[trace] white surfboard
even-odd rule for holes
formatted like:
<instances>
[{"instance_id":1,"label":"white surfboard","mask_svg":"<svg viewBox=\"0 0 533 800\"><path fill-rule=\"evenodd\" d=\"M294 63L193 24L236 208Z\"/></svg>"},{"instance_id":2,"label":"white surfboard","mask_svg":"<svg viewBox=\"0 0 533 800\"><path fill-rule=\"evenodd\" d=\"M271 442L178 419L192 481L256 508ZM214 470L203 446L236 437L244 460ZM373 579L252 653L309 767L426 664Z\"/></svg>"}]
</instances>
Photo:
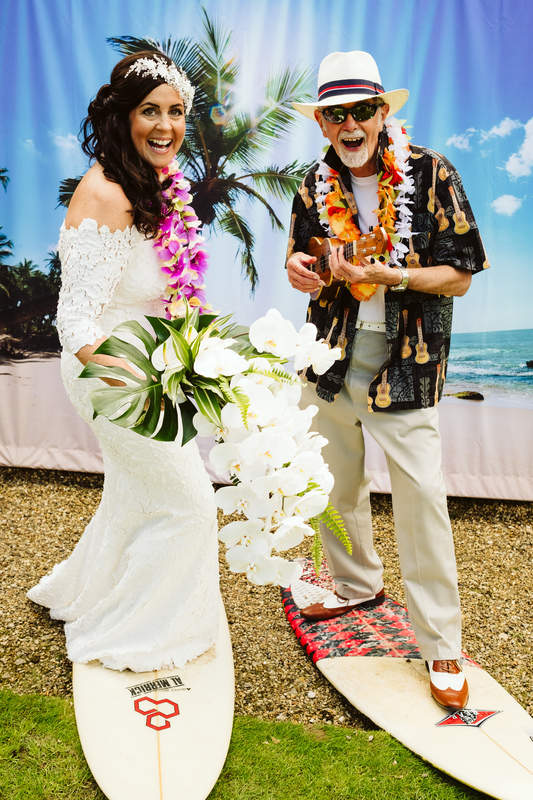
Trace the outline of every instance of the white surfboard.
<instances>
[{"instance_id":1,"label":"white surfboard","mask_svg":"<svg viewBox=\"0 0 533 800\"><path fill-rule=\"evenodd\" d=\"M286 614L300 643L329 682L360 711L418 755L452 777L499 800L528 800L533 797L533 718L486 672L467 658L464 667L470 693L468 708L454 713L441 708L430 696L428 673L419 652L404 608L388 598L382 606L352 612L336 619L318 623L308 623L299 613L299 608L322 600L327 591L312 569L311 583L305 577L283 593Z\"/></svg>"},{"instance_id":2,"label":"white surfboard","mask_svg":"<svg viewBox=\"0 0 533 800\"><path fill-rule=\"evenodd\" d=\"M205 800L219 777L227 754L232 730L234 707L234 679L232 651L228 624L222 604L218 641L206 653L179 669L140 673L106 669L98 662L73 665L74 707L79 734L85 757L96 781L109 800Z\"/></svg>"}]
</instances>

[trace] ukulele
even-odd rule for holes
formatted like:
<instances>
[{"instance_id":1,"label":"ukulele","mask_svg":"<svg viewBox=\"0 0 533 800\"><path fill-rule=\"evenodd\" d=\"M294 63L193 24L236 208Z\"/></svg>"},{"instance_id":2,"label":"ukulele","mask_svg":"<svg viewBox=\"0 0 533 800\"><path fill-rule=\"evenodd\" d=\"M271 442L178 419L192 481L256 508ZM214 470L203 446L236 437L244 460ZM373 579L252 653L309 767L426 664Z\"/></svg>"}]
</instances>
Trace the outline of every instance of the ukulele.
<instances>
[{"instance_id":1,"label":"ukulele","mask_svg":"<svg viewBox=\"0 0 533 800\"><path fill-rule=\"evenodd\" d=\"M449 222L446 217L444 209L440 201L435 192L434 188L436 184L437 168L437 159L433 159L433 176L432 187L428 190L429 200L427 208L433 215L434 213L439 225L438 229L440 233L442 231L449 227ZM443 181L447 178L448 174L443 166L439 171L439 178ZM439 209L435 215L435 203Z\"/></svg>"},{"instance_id":2,"label":"ukulele","mask_svg":"<svg viewBox=\"0 0 533 800\"><path fill-rule=\"evenodd\" d=\"M415 361L419 364L427 363L430 359L428 352L428 348L426 344L423 339L422 322L421 318L417 318L417 324L418 342L415 347L416 351Z\"/></svg>"},{"instance_id":3,"label":"ukulele","mask_svg":"<svg viewBox=\"0 0 533 800\"><path fill-rule=\"evenodd\" d=\"M387 382L387 370L385 370L383 374L381 382L377 388L377 395L375 399L375 404L380 408L386 408L391 405L390 386Z\"/></svg>"},{"instance_id":4,"label":"ukulele","mask_svg":"<svg viewBox=\"0 0 533 800\"><path fill-rule=\"evenodd\" d=\"M403 309L404 335L402 336L401 355L401 359L409 358L412 353L412 349L410 345L410 338L407 334L407 329L408 313L407 309Z\"/></svg>"},{"instance_id":5,"label":"ukulele","mask_svg":"<svg viewBox=\"0 0 533 800\"><path fill-rule=\"evenodd\" d=\"M329 267L329 259L331 248L344 245L344 258L353 263L360 256L376 256L383 255L387 249L388 237L383 228L376 227L372 232L363 235L357 240L347 243L335 238L312 237L309 241L307 248L308 254L317 258L317 262L308 266L310 270L320 275L326 286L319 288L313 297L323 299L334 299L342 286L347 286L356 299L368 299L363 296L362 284L351 284L347 281L334 278ZM372 284L368 284L369 289L373 289L370 295L376 291Z\"/></svg>"},{"instance_id":6,"label":"ukulele","mask_svg":"<svg viewBox=\"0 0 533 800\"><path fill-rule=\"evenodd\" d=\"M435 390L435 405L437 405L439 401L439 379L441 370L441 366L440 362L437 366L437 374Z\"/></svg>"},{"instance_id":7,"label":"ukulele","mask_svg":"<svg viewBox=\"0 0 533 800\"><path fill-rule=\"evenodd\" d=\"M460 208L453 187L449 185L449 189L454 207L455 213L453 214L453 218L455 225L454 229L457 234L461 235L467 233L470 229L470 225L467 220L464 212Z\"/></svg>"},{"instance_id":8,"label":"ukulele","mask_svg":"<svg viewBox=\"0 0 533 800\"><path fill-rule=\"evenodd\" d=\"M438 210L435 216L438 222L438 228L439 232L446 230L449 226L449 222L447 218L443 207L438 198L436 196L436 202L438 206Z\"/></svg>"},{"instance_id":9,"label":"ukulele","mask_svg":"<svg viewBox=\"0 0 533 800\"><path fill-rule=\"evenodd\" d=\"M414 251L412 235L409 240L409 252L406 256L406 266L409 268L421 268L419 254Z\"/></svg>"}]
</instances>

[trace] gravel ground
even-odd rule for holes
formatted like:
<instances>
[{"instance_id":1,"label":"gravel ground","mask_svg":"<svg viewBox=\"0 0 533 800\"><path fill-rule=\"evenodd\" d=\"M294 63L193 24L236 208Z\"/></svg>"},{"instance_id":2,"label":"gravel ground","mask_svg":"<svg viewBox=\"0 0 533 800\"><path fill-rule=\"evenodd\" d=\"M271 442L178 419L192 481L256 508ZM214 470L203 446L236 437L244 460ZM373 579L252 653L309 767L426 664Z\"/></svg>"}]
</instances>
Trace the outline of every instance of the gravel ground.
<instances>
[{"instance_id":1,"label":"gravel ground","mask_svg":"<svg viewBox=\"0 0 533 800\"><path fill-rule=\"evenodd\" d=\"M69 555L99 503L103 480L100 475L0 467L0 685L18 692L70 697L72 692L70 663L66 657L62 624L49 619L47 610L35 605L26 598L24 593L58 562ZM533 710L533 679L531 623L533 512L532 503L451 498L449 504L456 545L463 610L464 649L496 678L531 714ZM236 713L261 718L373 728L373 723L361 716L330 686L303 653L286 621L277 587L253 587L240 575L229 574L221 547L221 583L233 641L236 677ZM390 596L404 603L393 529L390 496L373 495L376 546L385 565L385 588Z\"/></svg>"}]
</instances>

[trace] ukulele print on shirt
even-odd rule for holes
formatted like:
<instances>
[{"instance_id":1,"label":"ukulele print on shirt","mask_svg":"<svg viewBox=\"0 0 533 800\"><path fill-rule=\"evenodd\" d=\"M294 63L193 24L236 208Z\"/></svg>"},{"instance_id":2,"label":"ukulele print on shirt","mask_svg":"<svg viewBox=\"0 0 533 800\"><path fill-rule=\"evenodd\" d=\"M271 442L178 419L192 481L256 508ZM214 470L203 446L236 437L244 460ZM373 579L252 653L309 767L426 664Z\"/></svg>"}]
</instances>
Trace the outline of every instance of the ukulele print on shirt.
<instances>
[{"instance_id":1,"label":"ukulele print on shirt","mask_svg":"<svg viewBox=\"0 0 533 800\"><path fill-rule=\"evenodd\" d=\"M465 213L461 210L454 190L452 186L448 186L450 192L455 211L453 218L455 224L454 232L460 235L467 233L470 229L470 225L467 220Z\"/></svg>"},{"instance_id":2,"label":"ukulele print on shirt","mask_svg":"<svg viewBox=\"0 0 533 800\"><path fill-rule=\"evenodd\" d=\"M380 408L386 408L391 405L390 386L387 382L387 370L385 370L383 374L381 382L377 388L377 395L375 399L375 404Z\"/></svg>"},{"instance_id":3,"label":"ukulele print on shirt","mask_svg":"<svg viewBox=\"0 0 533 800\"><path fill-rule=\"evenodd\" d=\"M446 216L445 211L440 200L435 191L438 161L435 157L432 161L433 163L433 176L432 185L428 191L428 198L429 198L427 206L429 212L434 215L438 223L438 231L441 232L447 229L449 225L449 221ZM447 170L443 166L439 172L439 178L444 181L448 176ZM435 214L435 204L437 207L437 211Z\"/></svg>"},{"instance_id":4,"label":"ukulele print on shirt","mask_svg":"<svg viewBox=\"0 0 533 800\"><path fill-rule=\"evenodd\" d=\"M417 322L417 326L418 342L415 347L416 351L415 361L419 364L423 364L427 363L430 359L428 352L427 344L423 341L422 319L418 317Z\"/></svg>"},{"instance_id":5,"label":"ukulele print on shirt","mask_svg":"<svg viewBox=\"0 0 533 800\"><path fill-rule=\"evenodd\" d=\"M402 338L401 353L401 358L405 359L410 357L412 353L412 349L410 345L410 338L407 334L408 313L407 309L403 309L402 313L403 317L404 330L404 334Z\"/></svg>"}]
</instances>

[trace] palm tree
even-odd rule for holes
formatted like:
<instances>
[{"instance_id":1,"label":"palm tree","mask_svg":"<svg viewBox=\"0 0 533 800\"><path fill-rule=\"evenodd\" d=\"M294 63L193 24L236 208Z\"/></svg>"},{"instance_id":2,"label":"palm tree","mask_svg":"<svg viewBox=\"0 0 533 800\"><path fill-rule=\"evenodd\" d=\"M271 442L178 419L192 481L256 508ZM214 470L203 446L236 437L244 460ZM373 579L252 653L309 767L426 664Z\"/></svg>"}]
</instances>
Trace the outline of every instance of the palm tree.
<instances>
[{"instance_id":1,"label":"palm tree","mask_svg":"<svg viewBox=\"0 0 533 800\"><path fill-rule=\"evenodd\" d=\"M5 262L12 257L13 243L3 234L0 226L0 332L7 330L18 336L36 333L44 334L49 337L53 332L60 282L61 265L57 252L48 253L48 273L41 271L33 262L26 260L13 267ZM0 167L0 181L6 190L9 179L6 169Z\"/></svg>"},{"instance_id":2,"label":"palm tree","mask_svg":"<svg viewBox=\"0 0 533 800\"><path fill-rule=\"evenodd\" d=\"M5 263L12 255L13 243L1 232L2 228L0 225L0 296L8 297L12 287L9 275L9 268Z\"/></svg>"},{"instance_id":3,"label":"palm tree","mask_svg":"<svg viewBox=\"0 0 533 800\"><path fill-rule=\"evenodd\" d=\"M53 324L55 319L60 283L60 274L61 268L58 253L48 253L49 272L44 272L30 260L25 259L16 266L6 266L4 278L5 284L5 293L0 295L0 330L8 330L18 336L36 333L49 334L53 331Z\"/></svg>"},{"instance_id":4,"label":"palm tree","mask_svg":"<svg viewBox=\"0 0 533 800\"><path fill-rule=\"evenodd\" d=\"M107 39L123 55L148 50L165 53L184 69L196 89L192 111L187 120L187 135L179 153L180 165L191 182L192 205L205 227L231 234L237 241L244 273L250 281L252 294L258 284L258 276L253 255L254 234L237 206L241 198L259 202L266 210L274 229L282 230L283 226L264 194L279 200L292 198L310 165L294 161L284 166L264 165L262 160L280 136L287 133L296 115L290 104L291 100L309 98L314 72L303 68L286 68L271 76L266 83L263 102L254 115L237 107L233 91L240 70L232 35L218 23L210 20L206 11L202 8L204 36L197 44L186 38L175 41L160 42L149 38L120 37ZM61 189L68 191L65 181Z\"/></svg>"},{"instance_id":5,"label":"palm tree","mask_svg":"<svg viewBox=\"0 0 533 800\"><path fill-rule=\"evenodd\" d=\"M0 182L3 186L4 190L7 191L7 186L9 182L10 178L8 176L8 170L5 168L0 168Z\"/></svg>"},{"instance_id":6,"label":"palm tree","mask_svg":"<svg viewBox=\"0 0 533 800\"><path fill-rule=\"evenodd\" d=\"M12 254L13 243L2 233L0 232L0 261L0 265L4 263L6 259L10 258ZM0 226L0 230L2 232L2 227Z\"/></svg>"}]
</instances>

